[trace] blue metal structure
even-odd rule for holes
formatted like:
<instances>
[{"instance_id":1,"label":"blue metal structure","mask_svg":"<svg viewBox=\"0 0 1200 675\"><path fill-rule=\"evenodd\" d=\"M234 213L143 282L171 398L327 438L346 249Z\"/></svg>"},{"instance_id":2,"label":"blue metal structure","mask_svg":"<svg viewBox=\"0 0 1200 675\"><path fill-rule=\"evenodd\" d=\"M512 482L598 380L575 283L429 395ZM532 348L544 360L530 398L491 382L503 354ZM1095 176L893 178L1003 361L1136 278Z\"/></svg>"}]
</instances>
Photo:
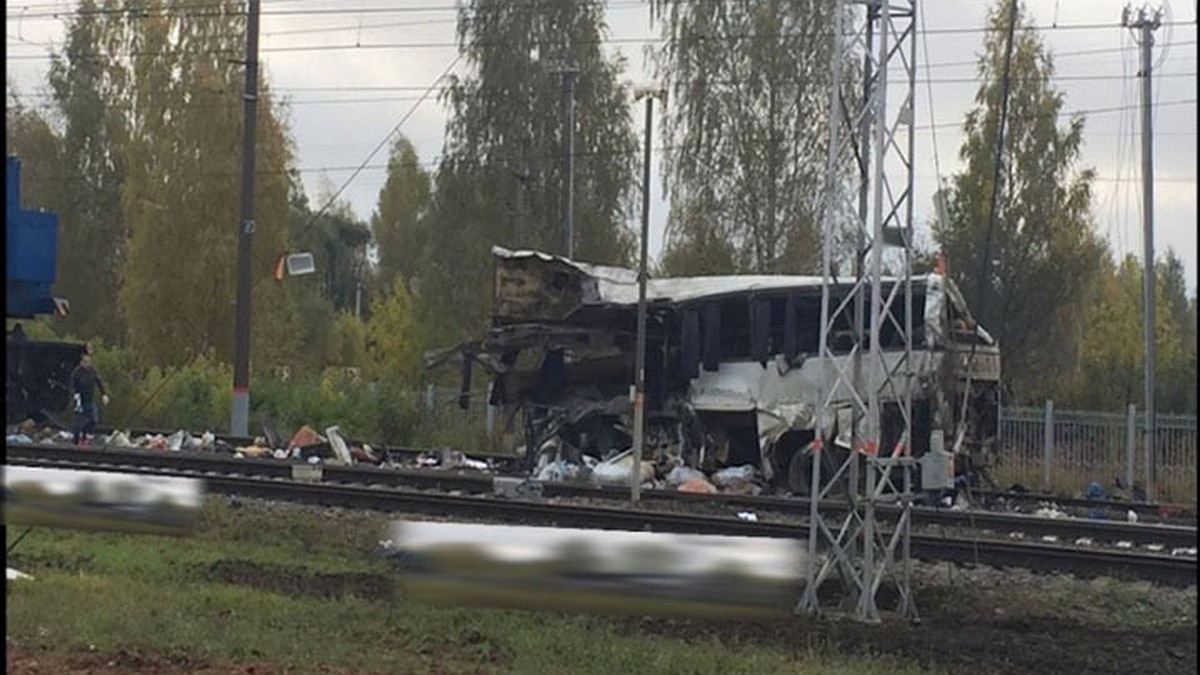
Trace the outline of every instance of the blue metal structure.
<instances>
[{"instance_id":1,"label":"blue metal structure","mask_svg":"<svg viewBox=\"0 0 1200 675\"><path fill-rule=\"evenodd\" d=\"M58 306L50 291L56 277L56 264L58 225L58 215L48 212L23 209L20 201L21 162L15 157L6 157L6 318L32 318L38 314L55 314Z\"/></svg>"},{"instance_id":2,"label":"blue metal structure","mask_svg":"<svg viewBox=\"0 0 1200 675\"><path fill-rule=\"evenodd\" d=\"M47 314L63 314L67 303L51 294L57 271L58 217L55 213L23 209L21 203L21 162L15 157L6 157L6 319L28 319ZM6 335L6 421L10 423L27 418L42 420L64 410L69 402L68 383L71 372L87 348L85 344L28 341L18 323Z\"/></svg>"}]
</instances>

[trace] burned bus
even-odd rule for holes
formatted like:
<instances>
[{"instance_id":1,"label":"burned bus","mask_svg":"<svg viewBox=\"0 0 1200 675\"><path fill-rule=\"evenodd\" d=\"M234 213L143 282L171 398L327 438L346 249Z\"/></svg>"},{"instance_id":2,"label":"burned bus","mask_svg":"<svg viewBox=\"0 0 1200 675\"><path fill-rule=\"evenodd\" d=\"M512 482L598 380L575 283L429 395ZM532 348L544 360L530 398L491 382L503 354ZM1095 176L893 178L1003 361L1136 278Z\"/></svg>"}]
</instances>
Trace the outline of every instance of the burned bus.
<instances>
[{"instance_id":1,"label":"burned bus","mask_svg":"<svg viewBox=\"0 0 1200 675\"><path fill-rule=\"evenodd\" d=\"M804 495L810 490L810 445L819 432L830 454L849 451L852 414L849 400L832 400L837 413L818 431L816 408L830 370L818 355L822 278L783 275L652 278L647 282L646 429L645 458L663 466L684 465L710 472L725 466L753 464L776 489ZM544 452L603 460L632 447L631 385L634 374L638 291L637 272L623 268L592 265L532 251L512 251L495 247L492 326L483 340L462 346L464 383L469 383L472 364L480 366L493 376L489 404L500 407L509 429L523 423L525 455L531 465ZM946 487L946 478L985 468L998 432L1000 362L998 344L972 318L959 291L947 277L933 274L912 277L912 451L918 458L934 452L945 459L923 467L926 486ZM855 338L848 318L831 336L834 359L849 359ZM899 440L900 416L884 410L882 448ZM880 333L886 358L900 358L904 346L894 329ZM833 286L831 303L844 298L851 284Z\"/></svg>"}]
</instances>

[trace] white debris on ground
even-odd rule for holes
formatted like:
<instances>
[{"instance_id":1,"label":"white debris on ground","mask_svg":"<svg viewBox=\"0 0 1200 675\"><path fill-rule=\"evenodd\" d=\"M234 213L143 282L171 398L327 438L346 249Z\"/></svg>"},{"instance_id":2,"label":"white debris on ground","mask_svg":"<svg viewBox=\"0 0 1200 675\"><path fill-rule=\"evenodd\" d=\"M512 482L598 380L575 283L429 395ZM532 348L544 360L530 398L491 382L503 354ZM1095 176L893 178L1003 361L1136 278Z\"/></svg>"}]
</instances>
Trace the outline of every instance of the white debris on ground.
<instances>
[{"instance_id":1,"label":"white debris on ground","mask_svg":"<svg viewBox=\"0 0 1200 675\"><path fill-rule=\"evenodd\" d=\"M1065 519L1071 517L1067 513L1061 510L1058 505L1051 502L1042 502L1034 513L1035 516L1044 518L1055 519Z\"/></svg>"},{"instance_id":2,"label":"white debris on ground","mask_svg":"<svg viewBox=\"0 0 1200 675\"><path fill-rule=\"evenodd\" d=\"M240 441L218 437L209 429L197 434L182 429L169 433L140 433L120 429L93 435L84 442L87 447L165 452L207 453L240 459L303 462L314 465L371 465L392 468L415 468L439 470L462 470L496 473L503 459L471 457L460 450L443 447L402 458L374 451L369 445L349 440L338 426L328 426L323 433L305 424L289 437L280 435L265 426L263 435ZM759 468L750 464L702 469L685 465L681 457L649 448L646 456L654 455L653 461L643 459L638 466L642 487L696 494L719 494L758 496L766 491L766 480ZM529 478L538 482L628 486L634 462L632 449L613 448L603 459L582 453L558 437L542 443ZM7 442L17 444L72 444L74 435L69 431L28 422L8 429Z\"/></svg>"},{"instance_id":3,"label":"white debris on ground","mask_svg":"<svg viewBox=\"0 0 1200 675\"><path fill-rule=\"evenodd\" d=\"M33 580L32 576L11 568L6 568L6 576L8 581L23 580Z\"/></svg>"}]
</instances>

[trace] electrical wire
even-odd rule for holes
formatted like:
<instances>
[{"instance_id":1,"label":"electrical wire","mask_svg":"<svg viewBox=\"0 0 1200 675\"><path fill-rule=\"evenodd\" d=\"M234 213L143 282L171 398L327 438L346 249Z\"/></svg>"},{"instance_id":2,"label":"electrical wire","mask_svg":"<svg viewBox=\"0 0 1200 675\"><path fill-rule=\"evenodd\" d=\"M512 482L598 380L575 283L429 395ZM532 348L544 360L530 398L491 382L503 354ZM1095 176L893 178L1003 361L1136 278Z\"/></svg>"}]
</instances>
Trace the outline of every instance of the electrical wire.
<instances>
[{"instance_id":1,"label":"electrical wire","mask_svg":"<svg viewBox=\"0 0 1200 675\"><path fill-rule=\"evenodd\" d=\"M337 199L348 186L359 175L375 156L392 138L415 112L421 104L437 87L438 83L449 74L462 58L461 54L454 58L434 81L430 83L425 92L401 118L367 156L359 166L328 199L320 209L310 217L309 221L301 228L302 233L310 227L335 203Z\"/></svg>"}]
</instances>

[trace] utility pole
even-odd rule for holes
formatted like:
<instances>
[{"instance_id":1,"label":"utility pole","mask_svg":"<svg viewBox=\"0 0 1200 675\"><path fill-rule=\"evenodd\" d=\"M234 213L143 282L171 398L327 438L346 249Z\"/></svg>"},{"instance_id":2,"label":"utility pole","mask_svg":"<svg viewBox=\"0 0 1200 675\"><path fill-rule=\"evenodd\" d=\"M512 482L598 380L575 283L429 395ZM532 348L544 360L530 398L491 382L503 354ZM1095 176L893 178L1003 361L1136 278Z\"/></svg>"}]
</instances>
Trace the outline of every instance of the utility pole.
<instances>
[{"instance_id":1,"label":"utility pole","mask_svg":"<svg viewBox=\"0 0 1200 675\"><path fill-rule=\"evenodd\" d=\"M560 71L564 99L565 121L563 151L563 165L564 179L562 205L563 231L564 242L563 249L565 257L573 258L573 161L574 132L575 122L575 87L578 71L572 67L564 67Z\"/></svg>"},{"instance_id":2,"label":"utility pole","mask_svg":"<svg viewBox=\"0 0 1200 675\"><path fill-rule=\"evenodd\" d=\"M250 272L254 215L255 132L258 92L258 56L260 0L248 0L246 66L244 101L244 119L241 212L238 241L234 377L230 433L236 436L247 436L249 411L249 362L251 293Z\"/></svg>"},{"instance_id":3,"label":"utility pole","mask_svg":"<svg viewBox=\"0 0 1200 675\"><path fill-rule=\"evenodd\" d=\"M1132 30L1141 50L1141 68L1139 75L1142 79L1141 105L1142 127L1143 226L1144 230L1143 295L1145 364L1144 369L1145 427L1145 451L1148 481L1146 488L1147 500L1155 500L1157 473L1155 450L1156 422L1155 393L1156 350L1155 323L1156 319L1155 296L1155 262L1153 238L1153 128L1151 88L1152 84L1152 49L1154 42L1154 32L1161 24L1161 9L1152 10L1146 5L1135 12L1127 5L1122 13L1122 25Z\"/></svg>"},{"instance_id":4,"label":"utility pole","mask_svg":"<svg viewBox=\"0 0 1200 675\"><path fill-rule=\"evenodd\" d=\"M653 98L666 92L652 90L638 90L634 99L646 98L642 190L642 220L638 279L639 283L639 296L637 314L636 360L635 369L633 461L630 480L631 501L637 503L640 499L640 470L644 449L645 423L645 373L646 351L646 318L647 310L646 289L648 278L647 264L650 203L651 155L653 108Z\"/></svg>"}]
</instances>

